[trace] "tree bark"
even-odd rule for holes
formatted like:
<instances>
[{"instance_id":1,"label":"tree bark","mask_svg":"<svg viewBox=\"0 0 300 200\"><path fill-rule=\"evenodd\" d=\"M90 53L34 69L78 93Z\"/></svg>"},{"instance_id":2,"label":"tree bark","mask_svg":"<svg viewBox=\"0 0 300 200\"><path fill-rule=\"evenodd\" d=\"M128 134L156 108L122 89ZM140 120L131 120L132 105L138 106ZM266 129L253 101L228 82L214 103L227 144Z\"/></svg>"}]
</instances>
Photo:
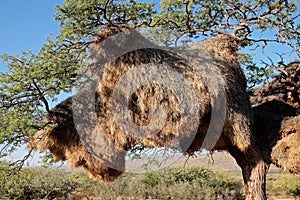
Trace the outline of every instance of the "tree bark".
<instances>
[{"instance_id":1,"label":"tree bark","mask_svg":"<svg viewBox=\"0 0 300 200\"><path fill-rule=\"evenodd\" d=\"M235 158L237 163L241 168L244 182L245 190L245 196L247 200L265 200L267 199L266 194L266 174L268 170L268 165L260 155L258 150L255 149L251 147L244 152L242 152L236 147L232 147L230 148L229 149L229 153Z\"/></svg>"}]
</instances>

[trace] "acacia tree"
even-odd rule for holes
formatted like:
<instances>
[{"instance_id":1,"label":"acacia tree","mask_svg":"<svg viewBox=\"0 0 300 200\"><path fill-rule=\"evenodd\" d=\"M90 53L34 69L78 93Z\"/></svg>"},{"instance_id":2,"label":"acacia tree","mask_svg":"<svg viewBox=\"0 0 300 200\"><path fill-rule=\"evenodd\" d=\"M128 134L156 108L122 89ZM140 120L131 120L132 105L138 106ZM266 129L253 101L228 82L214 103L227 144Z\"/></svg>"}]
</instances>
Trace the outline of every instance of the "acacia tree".
<instances>
[{"instance_id":1,"label":"acacia tree","mask_svg":"<svg viewBox=\"0 0 300 200\"><path fill-rule=\"evenodd\" d=\"M0 119L0 143L3 147L0 151L0 156L5 156L27 142L30 135L45 126L41 120L50 109L49 101L55 101L61 92L71 93L76 79L76 72L83 64L88 52L91 39L98 32L103 30L105 26L119 26L128 25L133 28L141 28L152 27L147 34L151 36L151 31L165 30L160 34L162 38L155 38L155 42L166 45L183 45L188 42L220 33L227 32L235 36L240 43L241 50L246 49L240 56L241 63L248 74L249 81L254 85L263 80L267 73L272 74L275 69L272 63L260 65L258 61L253 59L249 49L259 47L264 48L271 43L278 43L287 47L299 57L300 29L300 15L297 11L297 1L287 0L273 0L267 1L253 0L249 1L235 0L219 0L207 1L177 0L173 1L163 0L149 3L131 0L126 1L102 0L66 0L63 4L56 7L55 19L60 22L60 33L53 39L48 39L48 43L41 47L40 51L36 54L26 51L21 56L14 56L6 54L0 56L7 67L7 72L0 74Z\"/></svg>"}]
</instances>

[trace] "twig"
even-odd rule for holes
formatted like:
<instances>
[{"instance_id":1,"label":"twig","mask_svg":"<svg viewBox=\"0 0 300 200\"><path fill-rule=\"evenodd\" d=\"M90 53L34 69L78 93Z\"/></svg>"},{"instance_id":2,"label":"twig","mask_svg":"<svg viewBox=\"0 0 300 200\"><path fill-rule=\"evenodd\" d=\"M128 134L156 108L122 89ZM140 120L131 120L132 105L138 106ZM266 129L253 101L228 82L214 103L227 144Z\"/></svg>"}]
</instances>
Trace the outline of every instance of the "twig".
<instances>
[{"instance_id":1,"label":"twig","mask_svg":"<svg viewBox=\"0 0 300 200\"><path fill-rule=\"evenodd\" d=\"M20 171L23 167L25 163L26 159L27 161L28 159L31 155L33 151L31 148L28 153L22 158L24 159L18 160L10 164L12 166L14 166L11 172L9 173L11 174L17 171Z\"/></svg>"}]
</instances>

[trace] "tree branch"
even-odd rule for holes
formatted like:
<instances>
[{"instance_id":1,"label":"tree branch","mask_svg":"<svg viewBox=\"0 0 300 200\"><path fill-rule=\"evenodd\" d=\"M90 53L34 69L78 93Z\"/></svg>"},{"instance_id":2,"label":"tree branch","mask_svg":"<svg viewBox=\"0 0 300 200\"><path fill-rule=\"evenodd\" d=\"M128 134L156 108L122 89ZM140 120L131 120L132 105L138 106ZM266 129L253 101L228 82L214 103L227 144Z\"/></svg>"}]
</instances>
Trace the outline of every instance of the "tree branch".
<instances>
[{"instance_id":1,"label":"tree branch","mask_svg":"<svg viewBox=\"0 0 300 200\"><path fill-rule=\"evenodd\" d=\"M34 85L37 90L41 101L44 103L46 111L49 113L51 113L51 112L48 102L44 96L44 93L42 92L37 84L34 79L32 80Z\"/></svg>"}]
</instances>

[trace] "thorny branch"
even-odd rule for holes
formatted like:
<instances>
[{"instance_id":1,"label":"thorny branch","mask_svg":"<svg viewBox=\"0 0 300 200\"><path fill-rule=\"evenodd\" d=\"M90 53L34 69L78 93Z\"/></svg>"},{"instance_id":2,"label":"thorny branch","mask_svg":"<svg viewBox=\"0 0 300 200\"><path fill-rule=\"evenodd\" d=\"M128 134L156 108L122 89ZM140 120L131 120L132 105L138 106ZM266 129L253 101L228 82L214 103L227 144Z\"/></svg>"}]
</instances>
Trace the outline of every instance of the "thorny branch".
<instances>
[{"instance_id":1,"label":"thorny branch","mask_svg":"<svg viewBox=\"0 0 300 200\"><path fill-rule=\"evenodd\" d=\"M9 172L12 174L16 172L16 171L20 171L23 167L25 164L25 163L32 155L33 150L31 148L26 155L21 159L13 162L12 164L11 162L11 166L13 167L11 171Z\"/></svg>"},{"instance_id":2,"label":"thorny branch","mask_svg":"<svg viewBox=\"0 0 300 200\"><path fill-rule=\"evenodd\" d=\"M191 19L191 11L188 9L189 1L184 3L186 16L186 22L183 26L176 23L177 22L168 18L164 20L182 33L181 34L202 32L203 33L207 32L218 33L230 30L232 35L236 37L237 41L241 42L244 41L259 43L264 43L263 47L267 45L267 43L273 42L286 44L292 48L300 58L299 42L295 44L296 37L292 40L291 34L299 38L300 33L296 28L293 22L300 18L300 14L290 17L290 19L281 18L277 13L284 13L286 9L289 9L289 3L285 0L281 0L277 3L281 6L274 6L263 1L259 1L252 6L242 1L228 3L228 7L219 10L213 7L208 7L208 15L210 19L206 19L212 24L206 27L205 26L191 25L201 23L201 18L198 23L197 19ZM265 25L276 33L274 38L259 38L259 39L251 37L252 34L260 23L265 23L268 25ZM195 2L201 5L200 1Z\"/></svg>"},{"instance_id":3,"label":"thorny branch","mask_svg":"<svg viewBox=\"0 0 300 200\"><path fill-rule=\"evenodd\" d=\"M107 16L107 12L108 6L111 2L111 0L106 0L103 10L103 15L104 19L109 23L107 24L112 24L112 22L110 18L110 17Z\"/></svg>"},{"instance_id":4,"label":"thorny branch","mask_svg":"<svg viewBox=\"0 0 300 200\"><path fill-rule=\"evenodd\" d=\"M39 97L40 100L44 103L46 111L49 113L51 112L50 109L48 102L45 97L44 95L44 91L43 93L40 88L37 84L34 79L32 80L35 87L38 93Z\"/></svg>"}]
</instances>

